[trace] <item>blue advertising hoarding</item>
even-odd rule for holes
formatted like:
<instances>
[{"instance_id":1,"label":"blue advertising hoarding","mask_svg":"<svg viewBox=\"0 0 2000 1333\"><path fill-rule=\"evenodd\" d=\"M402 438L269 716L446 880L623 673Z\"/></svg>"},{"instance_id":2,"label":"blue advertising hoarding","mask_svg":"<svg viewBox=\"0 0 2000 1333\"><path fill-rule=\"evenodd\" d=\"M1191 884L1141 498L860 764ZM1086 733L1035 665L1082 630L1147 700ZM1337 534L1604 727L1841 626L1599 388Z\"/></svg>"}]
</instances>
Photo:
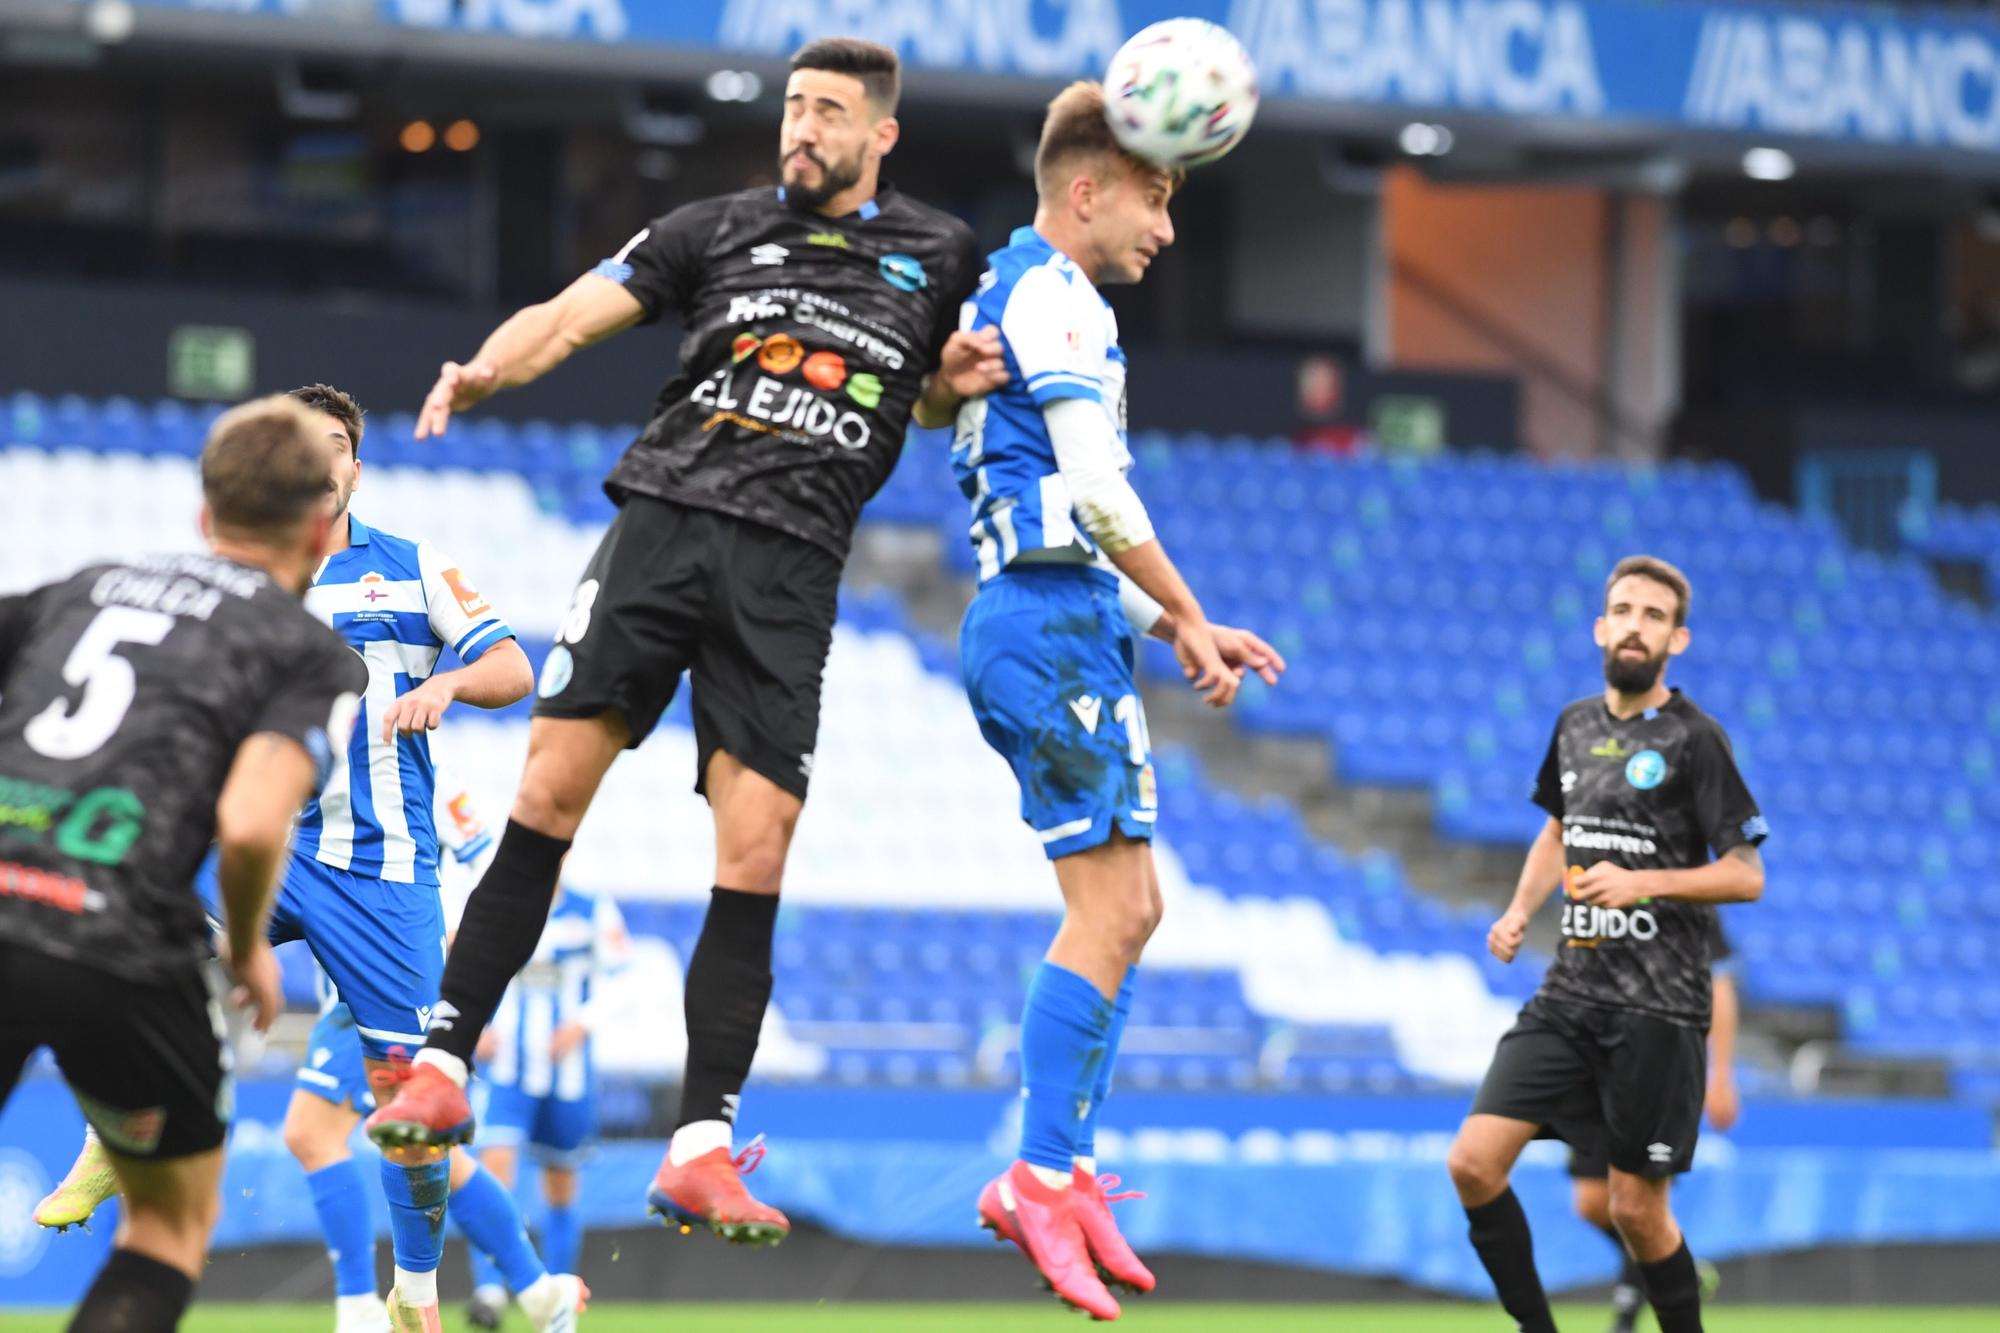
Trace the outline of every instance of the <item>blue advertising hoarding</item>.
<instances>
[{"instance_id":1,"label":"blue advertising hoarding","mask_svg":"<svg viewBox=\"0 0 2000 1333\"><path fill-rule=\"evenodd\" d=\"M599 44L643 44L750 57L781 57L812 36L851 32L893 44L915 68L1045 80L1097 75L1123 38L1154 20L1184 14L1222 21L1242 38L1259 66L1266 97L1301 101L1707 130L1982 153L2000 152L2000 25L1981 16L1820 6L1809 9L1633 0L139 0L142 5L219 14L372 22L421 31Z\"/></svg>"}]
</instances>

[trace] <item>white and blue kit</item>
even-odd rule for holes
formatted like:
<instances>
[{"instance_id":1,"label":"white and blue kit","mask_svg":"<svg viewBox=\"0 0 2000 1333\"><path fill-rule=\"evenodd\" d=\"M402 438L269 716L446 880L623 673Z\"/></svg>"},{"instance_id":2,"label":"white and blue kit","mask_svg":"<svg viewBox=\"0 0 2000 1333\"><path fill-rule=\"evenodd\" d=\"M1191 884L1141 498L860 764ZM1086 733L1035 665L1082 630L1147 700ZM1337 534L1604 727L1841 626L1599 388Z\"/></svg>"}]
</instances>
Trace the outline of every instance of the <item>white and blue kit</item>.
<instances>
[{"instance_id":1,"label":"white and blue kit","mask_svg":"<svg viewBox=\"0 0 2000 1333\"><path fill-rule=\"evenodd\" d=\"M1144 715L1134 680L1134 630L1120 603L1119 578L1081 520L1044 412L1067 399L1096 404L1108 419L1119 472L1132 466L1125 444L1125 363L1112 310L1079 268L1029 227L990 257L990 268L960 321L964 329L998 328L1010 379L1002 388L960 408L952 460L959 487L972 503L971 539L977 552L980 586L960 629L964 679L983 735L1012 766L1022 790L1021 813L1053 860L1103 844L1115 826L1132 838L1149 839L1157 816L1157 794Z\"/></svg>"},{"instance_id":2,"label":"white and blue kit","mask_svg":"<svg viewBox=\"0 0 2000 1333\"><path fill-rule=\"evenodd\" d=\"M630 959L630 944L622 916L613 899L564 887L559 892L533 957L508 988L487 1030L497 1042L495 1054L481 1061L474 1097L484 1099L477 1111L482 1145L527 1146L545 1164L573 1166L594 1136L597 1117L596 1080L591 1037L558 1061L549 1048L554 1032L572 1021L592 1030L620 1006L624 993L617 984Z\"/></svg>"},{"instance_id":3,"label":"white and blue kit","mask_svg":"<svg viewBox=\"0 0 2000 1333\"><path fill-rule=\"evenodd\" d=\"M321 1013L309 1036L304 1060L294 1076L297 1088L336 1105L347 1105L364 1112L374 1107L353 1015L347 1004L341 1001L323 967L315 970ZM492 852L496 842L480 816L467 788L439 767L435 825L461 876L473 876Z\"/></svg>"},{"instance_id":4,"label":"white and blue kit","mask_svg":"<svg viewBox=\"0 0 2000 1333\"><path fill-rule=\"evenodd\" d=\"M398 1045L412 1052L422 1046L443 973L446 927L439 892L439 835L433 810L436 775L427 734L382 736L383 717L394 701L427 681L446 647L468 665L514 633L450 559L426 543L375 531L349 515L350 546L326 560L305 597L306 608L338 632L367 665L368 683L347 751L338 755L321 796L302 812L267 932L273 944L304 939L350 1013L365 1053L379 1061ZM204 872L204 896L213 899L213 874Z\"/></svg>"}]
</instances>

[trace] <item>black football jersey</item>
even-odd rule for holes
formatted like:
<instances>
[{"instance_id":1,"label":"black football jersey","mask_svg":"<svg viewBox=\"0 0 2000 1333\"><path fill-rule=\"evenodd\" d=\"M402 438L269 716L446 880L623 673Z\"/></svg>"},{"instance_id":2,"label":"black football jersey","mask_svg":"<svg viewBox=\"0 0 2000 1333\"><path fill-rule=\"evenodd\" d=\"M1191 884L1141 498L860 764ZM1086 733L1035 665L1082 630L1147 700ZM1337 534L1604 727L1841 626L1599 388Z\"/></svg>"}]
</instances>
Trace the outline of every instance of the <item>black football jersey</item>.
<instances>
[{"instance_id":1,"label":"black football jersey","mask_svg":"<svg viewBox=\"0 0 2000 1333\"><path fill-rule=\"evenodd\" d=\"M1563 709L1536 782L1533 801L1560 822L1569 866L1586 868L1603 860L1634 869L1695 869L1739 845L1762 843L1768 828L1734 761L1731 745L1720 726L1677 690L1666 705L1626 720L1613 717L1600 695L1580 700ZM1712 905L1656 898L1622 910L1572 902L1564 893L1560 948L1541 988L1553 997L1639 1009L1684 1025L1706 1028L1710 1017L1712 942L1719 928Z\"/></svg>"},{"instance_id":2,"label":"black football jersey","mask_svg":"<svg viewBox=\"0 0 2000 1333\"><path fill-rule=\"evenodd\" d=\"M648 323L671 311L684 322L678 373L662 389L651 421L605 483L614 501L635 492L734 515L818 544L844 559L862 506L888 478L898 459L914 404L985 264L966 224L887 188L854 214L832 218L787 205L778 189L766 187L689 204L652 222L595 272L625 286L644 306Z\"/></svg>"},{"instance_id":3,"label":"black football jersey","mask_svg":"<svg viewBox=\"0 0 2000 1333\"><path fill-rule=\"evenodd\" d=\"M345 738L367 673L359 657L262 571L209 555L172 555L89 567L63 581L0 601L0 937L60 957L143 979L155 979L207 952L204 913L192 882L213 837L216 802L239 747L250 735L270 731L299 741L317 762L322 782Z\"/></svg>"}]
</instances>

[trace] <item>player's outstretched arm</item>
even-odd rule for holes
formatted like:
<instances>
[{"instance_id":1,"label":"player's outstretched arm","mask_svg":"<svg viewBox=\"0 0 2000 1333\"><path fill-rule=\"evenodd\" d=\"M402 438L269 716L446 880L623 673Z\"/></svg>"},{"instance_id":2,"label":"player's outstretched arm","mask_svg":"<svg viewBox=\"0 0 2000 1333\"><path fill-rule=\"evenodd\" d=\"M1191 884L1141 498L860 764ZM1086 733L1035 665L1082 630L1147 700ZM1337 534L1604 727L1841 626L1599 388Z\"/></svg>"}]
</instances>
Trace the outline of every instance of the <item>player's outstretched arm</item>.
<instances>
[{"instance_id":1,"label":"player's outstretched arm","mask_svg":"<svg viewBox=\"0 0 2000 1333\"><path fill-rule=\"evenodd\" d=\"M224 909L228 959L259 1032L268 1030L282 1006L279 969L265 934L265 922L290 842L293 819L314 793L318 776L314 762L304 745L286 735L264 732L251 735L239 748L217 803L215 820L220 894Z\"/></svg>"},{"instance_id":2,"label":"player's outstretched arm","mask_svg":"<svg viewBox=\"0 0 2000 1333\"><path fill-rule=\"evenodd\" d=\"M443 434L453 413L464 411L500 389L522 386L549 372L577 350L639 324L646 311L638 299L618 283L593 273L582 276L551 300L522 309L497 328L468 363L446 362L419 413L415 436L420 440Z\"/></svg>"},{"instance_id":3,"label":"player's outstretched arm","mask_svg":"<svg viewBox=\"0 0 2000 1333\"><path fill-rule=\"evenodd\" d=\"M450 705L460 701L484 709L503 708L525 697L533 687L533 669L521 647L510 637L493 644L469 665L432 675L424 683L397 699L383 714L382 739L391 740L397 732L408 734L437 729Z\"/></svg>"},{"instance_id":4,"label":"player's outstretched arm","mask_svg":"<svg viewBox=\"0 0 2000 1333\"><path fill-rule=\"evenodd\" d=\"M1546 822L1528 852L1510 905L1489 931L1488 950L1502 962L1511 963L1521 948L1529 921L1563 880L1565 855L1560 822L1551 817Z\"/></svg>"}]
</instances>

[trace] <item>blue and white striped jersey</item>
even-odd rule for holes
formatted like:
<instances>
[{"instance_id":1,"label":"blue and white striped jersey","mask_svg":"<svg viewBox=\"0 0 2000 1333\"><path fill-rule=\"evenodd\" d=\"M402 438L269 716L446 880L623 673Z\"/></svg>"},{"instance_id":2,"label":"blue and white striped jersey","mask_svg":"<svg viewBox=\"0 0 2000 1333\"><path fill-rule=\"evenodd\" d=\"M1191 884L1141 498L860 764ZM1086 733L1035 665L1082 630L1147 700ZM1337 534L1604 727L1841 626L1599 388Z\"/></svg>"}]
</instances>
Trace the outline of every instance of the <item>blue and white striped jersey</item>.
<instances>
[{"instance_id":1,"label":"blue and white striped jersey","mask_svg":"<svg viewBox=\"0 0 2000 1333\"><path fill-rule=\"evenodd\" d=\"M430 545L372 530L350 514L350 547L328 559L305 598L307 609L331 625L366 662L369 682L346 753L339 755L323 793L300 817L294 847L328 866L395 883L438 885L438 834L433 813L435 774L427 735L382 738L382 717L393 701L429 679L445 646L469 664L513 633L451 560Z\"/></svg>"},{"instance_id":2,"label":"blue and white striped jersey","mask_svg":"<svg viewBox=\"0 0 2000 1333\"><path fill-rule=\"evenodd\" d=\"M1119 435L1119 467L1129 472L1132 460L1124 444L1126 362L1112 309L1074 263L1029 227L1014 230L1008 246L993 253L975 296L962 308L961 329L999 328L1010 381L999 390L963 405L957 418L952 460L956 480L974 508L970 536L977 552L981 583L1017 561L1089 564L1102 561L1097 546L1077 522L1043 416L1043 407L1060 398L1081 398L1101 403Z\"/></svg>"},{"instance_id":3,"label":"blue and white striped jersey","mask_svg":"<svg viewBox=\"0 0 2000 1333\"><path fill-rule=\"evenodd\" d=\"M482 1065L482 1074L496 1084L516 1087L528 1095L572 1101L587 1095L591 1081L591 1044L588 1040L559 1062L551 1058L550 1043L556 1030L572 1020L593 1028L617 1000L614 980L630 962L630 944L621 913L612 899L564 887L559 893L532 958L508 988L489 1026L497 1041L497 1053Z\"/></svg>"}]
</instances>

